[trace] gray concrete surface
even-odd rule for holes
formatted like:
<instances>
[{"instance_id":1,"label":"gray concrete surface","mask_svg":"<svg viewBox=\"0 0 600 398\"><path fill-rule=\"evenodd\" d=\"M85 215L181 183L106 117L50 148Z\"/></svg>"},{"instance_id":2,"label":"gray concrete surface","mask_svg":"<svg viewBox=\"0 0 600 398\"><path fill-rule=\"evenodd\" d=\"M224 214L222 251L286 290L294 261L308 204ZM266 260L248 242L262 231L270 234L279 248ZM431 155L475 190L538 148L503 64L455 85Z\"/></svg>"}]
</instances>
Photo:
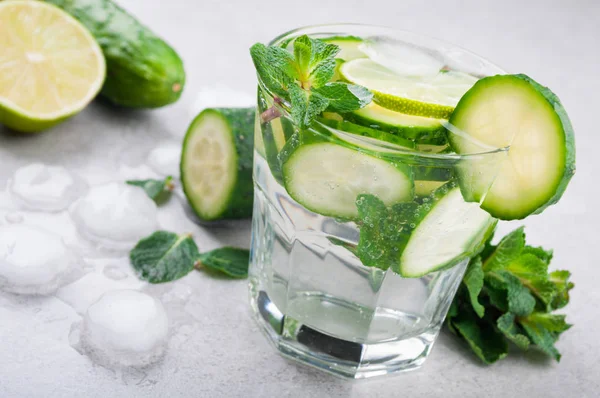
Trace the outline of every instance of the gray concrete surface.
<instances>
[{"instance_id":1,"label":"gray concrete surface","mask_svg":"<svg viewBox=\"0 0 600 398\"><path fill-rule=\"evenodd\" d=\"M196 272L184 280L194 291L186 309L192 323L186 325L175 338L162 366L136 374L114 372L95 366L67 345L70 325L80 319L73 309L55 298L31 300L0 298L0 397L398 397L515 397L598 397L600 368L598 337L600 297L600 274L596 256L598 250L600 218L597 202L600 164L598 119L600 84L599 71L600 3L596 0L511 0L497 1L347 0L343 1L307 0L300 2L193 0L121 0L121 4L170 42L184 58L189 80L181 102L161 110L128 112L95 103L73 119L44 134L24 137L0 129L0 188L17 167L37 160L76 168L91 184L145 175L143 161L148 151L164 140L179 140L196 110L196 94L200 89L221 85L253 93L255 80L247 48L256 41L264 42L283 31L302 25L342 21L386 25L446 39L484 56L509 71L527 73L557 92L569 112L576 131L578 171L561 203L526 221L529 242L555 249L554 266L572 270L576 286L566 313L573 326L557 344L564 357L558 364L531 354L516 353L494 366L484 367L448 333L442 333L426 365L421 370L386 378L355 382L343 380L291 363L275 354L249 317L245 282L218 280ZM249 223L239 223L237 228L204 230L189 223L176 202L160 214L161 225L169 229L193 231L204 249L225 243L243 245L249 244ZM504 232L522 223L502 224Z\"/></svg>"}]
</instances>

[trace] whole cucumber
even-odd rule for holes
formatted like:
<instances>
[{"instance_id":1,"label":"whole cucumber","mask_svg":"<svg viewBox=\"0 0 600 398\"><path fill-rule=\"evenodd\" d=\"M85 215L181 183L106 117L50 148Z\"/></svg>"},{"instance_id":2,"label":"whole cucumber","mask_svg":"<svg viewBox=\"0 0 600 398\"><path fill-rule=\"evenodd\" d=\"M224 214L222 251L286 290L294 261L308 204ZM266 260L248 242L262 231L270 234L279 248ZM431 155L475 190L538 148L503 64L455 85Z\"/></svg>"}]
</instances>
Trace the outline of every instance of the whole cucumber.
<instances>
[{"instance_id":1,"label":"whole cucumber","mask_svg":"<svg viewBox=\"0 0 600 398\"><path fill-rule=\"evenodd\" d=\"M103 50L107 65L107 76L100 94L110 101L121 106L139 108L152 108L161 107L177 101L181 94L185 83L185 74L182 61L176 52L166 43L111 0L45 0L64 10L80 21L94 36Z\"/></svg>"}]
</instances>

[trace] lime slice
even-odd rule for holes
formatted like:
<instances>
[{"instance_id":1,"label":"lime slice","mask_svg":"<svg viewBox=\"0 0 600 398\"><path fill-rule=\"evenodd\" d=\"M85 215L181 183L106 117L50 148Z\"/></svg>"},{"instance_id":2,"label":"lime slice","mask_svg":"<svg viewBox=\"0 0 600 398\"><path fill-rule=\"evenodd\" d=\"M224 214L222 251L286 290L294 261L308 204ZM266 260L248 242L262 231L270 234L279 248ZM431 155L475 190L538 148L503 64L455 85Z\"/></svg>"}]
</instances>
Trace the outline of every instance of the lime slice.
<instances>
[{"instance_id":1,"label":"lime slice","mask_svg":"<svg viewBox=\"0 0 600 398\"><path fill-rule=\"evenodd\" d=\"M367 58L348 61L341 65L339 72L344 79L352 83L366 87L374 93L374 101L381 106L397 112L440 119L448 119L455 106L466 91L470 89L477 80L475 77L458 71L441 71L435 75L421 76L415 76L401 75Z\"/></svg>"},{"instance_id":2,"label":"lime slice","mask_svg":"<svg viewBox=\"0 0 600 398\"><path fill-rule=\"evenodd\" d=\"M76 20L55 6L36 1L0 1L0 94L0 123L20 132L36 132L50 127L82 110L98 93L104 81L106 68L104 57L99 46L91 34Z\"/></svg>"}]
</instances>

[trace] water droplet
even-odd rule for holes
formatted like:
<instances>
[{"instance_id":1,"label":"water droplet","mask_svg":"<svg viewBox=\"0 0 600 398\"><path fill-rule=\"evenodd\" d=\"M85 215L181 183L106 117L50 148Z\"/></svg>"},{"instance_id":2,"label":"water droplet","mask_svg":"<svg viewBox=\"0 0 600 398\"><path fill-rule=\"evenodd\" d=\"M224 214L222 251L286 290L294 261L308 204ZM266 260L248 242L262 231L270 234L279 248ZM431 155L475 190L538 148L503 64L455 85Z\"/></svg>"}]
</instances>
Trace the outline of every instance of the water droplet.
<instances>
[{"instance_id":1,"label":"water droplet","mask_svg":"<svg viewBox=\"0 0 600 398\"><path fill-rule=\"evenodd\" d=\"M411 223L410 226L411 228L415 228L416 226L416 224L415 223Z\"/></svg>"}]
</instances>

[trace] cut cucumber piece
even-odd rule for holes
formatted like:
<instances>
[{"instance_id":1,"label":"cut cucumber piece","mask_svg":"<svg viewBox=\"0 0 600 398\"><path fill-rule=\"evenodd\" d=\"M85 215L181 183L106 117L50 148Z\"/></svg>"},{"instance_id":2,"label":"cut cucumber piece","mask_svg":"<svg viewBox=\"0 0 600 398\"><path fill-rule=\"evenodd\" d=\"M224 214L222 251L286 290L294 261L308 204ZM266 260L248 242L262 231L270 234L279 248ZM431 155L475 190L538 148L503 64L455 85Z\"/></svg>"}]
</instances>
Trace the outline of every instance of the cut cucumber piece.
<instances>
[{"instance_id":1,"label":"cut cucumber piece","mask_svg":"<svg viewBox=\"0 0 600 398\"><path fill-rule=\"evenodd\" d=\"M246 218L252 215L253 193L252 173L253 159L253 132L255 108L211 108L203 111L193 120L184 139L181 162L181 180L185 194L195 212L202 220L209 221L221 219Z\"/></svg>"},{"instance_id":2,"label":"cut cucumber piece","mask_svg":"<svg viewBox=\"0 0 600 398\"><path fill-rule=\"evenodd\" d=\"M387 205L403 202L411 201L413 197L413 185L410 168L399 165L393 165L386 161L337 144L326 142L318 142L304 145L299 145L288 155L283 164L283 172L285 187L290 196L309 210L322 215L350 219L356 218L358 213L355 201L359 194L369 194L376 195Z\"/></svg>"},{"instance_id":3,"label":"cut cucumber piece","mask_svg":"<svg viewBox=\"0 0 600 398\"><path fill-rule=\"evenodd\" d=\"M337 55L336 58L346 61L361 58L366 58L367 56L360 48L364 42L361 38L354 36L332 36L334 37L322 38L321 40L327 43L336 45L340 47L340 51Z\"/></svg>"},{"instance_id":4,"label":"cut cucumber piece","mask_svg":"<svg viewBox=\"0 0 600 398\"><path fill-rule=\"evenodd\" d=\"M415 180L414 185L415 183L415 195L421 197L425 197L430 195L436 190L446 183L446 181L441 181L419 180Z\"/></svg>"},{"instance_id":5,"label":"cut cucumber piece","mask_svg":"<svg viewBox=\"0 0 600 398\"><path fill-rule=\"evenodd\" d=\"M401 137L412 140L419 144L432 145L443 145L447 144L446 130L443 125L444 120L419 116L409 115L393 111L373 103L370 104L356 111L345 115L347 119L359 124L396 134Z\"/></svg>"},{"instance_id":6,"label":"cut cucumber piece","mask_svg":"<svg viewBox=\"0 0 600 398\"><path fill-rule=\"evenodd\" d=\"M497 168L474 162L457 169L459 180L465 198L482 201L481 207L497 218L506 220L521 219L531 214L539 214L547 207L560 199L575 171L575 148L573 130L567 114L559 100L549 89L540 85L525 75L505 75L484 78L475 84L461 100L450 120L451 124L464 132L464 134L450 134L450 141L454 150L460 154L477 152L480 142L496 148L509 147L508 155ZM497 173L494 180L490 173Z\"/></svg>"},{"instance_id":7,"label":"cut cucumber piece","mask_svg":"<svg viewBox=\"0 0 600 398\"><path fill-rule=\"evenodd\" d=\"M458 71L441 71L437 75L417 76L400 75L380 65L369 59L357 59L343 63L340 69L340 73L344 79L352 83L366 87L374 93L374 102L386 108L402 113L441 119L448 119L455 106L466 91L470 89L477 80L475 77Z\"/></svg>"},{"instance_id":8,"label":"cut cucumber piece","mask_svg":"<svg viewBox=\"0 0 600 398\"><path fill-rule=\"evenodd\" d=\"M429 210L424 212L413 231L401 255L400 262L400 274L405 277L420 277L431 272L452 266L473 255L494 229L496 221L490 214L480 208L478 204L465 202L459 189L451 183L440 188L433 193L429 202Z\"/></svg>"},{"instance_id":9,"label":"cut cucumber piece","mask_svg":"<svg viewBox=\"0 0 600 398\"><path fill-rule=\"evenodd\" d=\"M338 121L322 118L320 122L336 130L330 130L333 135L342 140L356 146L378 152L393 152L394 149L402 151L408 149L415 149L416 146L414 142L386 132L359 125L346 121ZM393 144L383 148L384 143ZM336 131L340 129L341 133ZM355 138L354 136L361 136Z\"/></svg>"}]
</instances>

